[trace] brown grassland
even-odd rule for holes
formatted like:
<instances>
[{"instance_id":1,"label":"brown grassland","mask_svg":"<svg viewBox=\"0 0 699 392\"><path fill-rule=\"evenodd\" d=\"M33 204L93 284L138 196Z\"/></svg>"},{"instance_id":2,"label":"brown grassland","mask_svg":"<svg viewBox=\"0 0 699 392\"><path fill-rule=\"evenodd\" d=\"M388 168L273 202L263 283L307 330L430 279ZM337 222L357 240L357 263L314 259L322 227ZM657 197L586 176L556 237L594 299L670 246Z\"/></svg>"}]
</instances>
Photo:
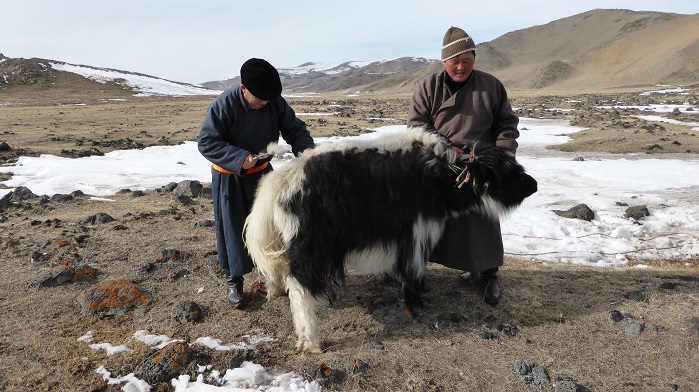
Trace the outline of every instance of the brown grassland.
<instances>
[{"instance_id":1,"label":"brown grassland","mask_svg":"<svg viewBox=\"0 0 699 392\"><path fill-rule=\"evenodd\" d=\"M350 374L325 388L343 391L533 391L512 369L517 360L527 360L545 368L552 379L571 379L586 391L699 391L699 263L698 259L633 261L625 268L599 268L529 261L509 255L501 272L503 300L498 307L489 307L457 271L430 264L426 282L429 305L421 319L396 321L369 310L379 302L399 305L399 289L375 277L350 275L338 303L321 311L320 328L326 351L318 356L295 352L288 300L262 301L244 311L233 310L225 303L223 278L216 272L214 228L196 226L197 222L213 219L210 199L203 196L184 206L171 194L148 190L139 198L127 193L112 196L113 203L83 197L63 202L32 200L0 211L0 392L31 391L117 391L124 385L108 385L96 371L102 365L117 378L131 373L154 350L130 338L140 329L191 342L206 335L229 343L242 342L251 331L260 331L276 340L260 344L248 358L257 363L310 377L310 370L321 361L338 371L347 360L370 365L368 370ZM16 90L0 93L0 142L6 142L13 150L1 153L4 163L11 163L20 148L23 155L55 154L94 147L102 152L195 140L207 108L213 97L137 97L107 88L102 92ZM663 124L663 129L634 117L634 111L619 111L619 119L594 107L616 99L630 104L697 101L696 87L689 96L639 96L637 92L557 95L510 94L520 115L567 119L587 128L557 150L578 153L629 153L697 159L699 136L687 126ZM288 99L297 113L335 112L330 116L302 116L314 136L351 135L384 125L405 123L409 95L374 94L355 97L325 95ZM128 278L153 294L152 303L121 316L105 317L82 315L77 299L93 282L79 282L31 291L27 284L63 260L96 268L99 280ZM196 365L209 364L223 373L237 353L198 347L196 359L183 371L196 376ZM189 298L204 307L204 318L198 323L180 323L173 318L172 305ZM92 330L96 341L129 346L133 351L110 356L76 339ZM111 215L117 222L90 226L77 225L85 217L102 212ZM184 260L156 262L161 250L174 249L191 255ZM630 336L625 328L638 320L646 326L639 336ZM609 316L615 309L628 317L616 323ZM153 385L154 392L172 390L166 382ZM626 294L641 291L646 299L638 302ZM574 114L544 110L576 107ZM8 170L0 169L0 181L9 178ZM652 266L646 269L631 268L638 262ZM153 271L143 271L148 262L157 265ZM696 122L699 115L678 118ZM259 277L254 271L246 286Z\"/></svg>"}]
</instances>

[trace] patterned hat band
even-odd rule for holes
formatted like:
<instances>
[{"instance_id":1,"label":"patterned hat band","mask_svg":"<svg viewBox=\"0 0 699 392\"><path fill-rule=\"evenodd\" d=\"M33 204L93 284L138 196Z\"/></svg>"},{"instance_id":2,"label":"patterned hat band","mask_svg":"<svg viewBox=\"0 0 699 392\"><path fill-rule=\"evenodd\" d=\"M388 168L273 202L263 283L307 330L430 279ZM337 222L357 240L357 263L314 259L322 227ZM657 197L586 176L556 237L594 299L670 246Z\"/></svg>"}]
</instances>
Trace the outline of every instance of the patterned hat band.
<instances>
[{"instance_id":1,"label":"patterned hat band","mask_svg":"<svg viewBox=\"0 0 699 392\"><path fill-rule=\"evenodd\" d=\"M466 52L471 51L475 52L475 46L472 39L470 37L466 37L453 42L446 45L442 47L442 62Z\"/></svg>"}]
</instances>

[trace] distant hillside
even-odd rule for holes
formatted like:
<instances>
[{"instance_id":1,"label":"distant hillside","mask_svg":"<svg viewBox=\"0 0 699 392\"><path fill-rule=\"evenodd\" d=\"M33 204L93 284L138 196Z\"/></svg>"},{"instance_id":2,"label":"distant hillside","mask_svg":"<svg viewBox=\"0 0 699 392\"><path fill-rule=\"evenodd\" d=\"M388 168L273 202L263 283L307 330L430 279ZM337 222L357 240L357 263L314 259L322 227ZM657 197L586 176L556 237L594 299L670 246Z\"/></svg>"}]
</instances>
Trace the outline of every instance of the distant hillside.
<instances>
[{"instance_id":1,"label":"distant hillside","mask_svg":"<svg viewBox=\"0 0 699 392\"><path fill-rule=\"evenodd\" d=\"M476 67L499 77L510 91L521 91L590 90L646 86L658 84L687 85L699 83L699 15L685 15L655 12L642 12L614 9L597 9L551 22L547 24L510 32L492 41L478 44ZM338 73L316 69L312 72L289 74L285 72L293 69L280 70L286 92L411 92L419 79L430 73L442 70L441 61L407 57L373 63ZM207 87L223 88L238 84L239 77L225 81L205 83Z\"/></svg>"},{"instance_id":2,"label":"distant hillside","mask_svg":"<svg viewBox=\"0 0 699 392\"><path fill-rule=\"evenodd\" d=\"M86 92L107 91L129 95L172 95L176 96L187 95L215 95L221 92L189 84L171 81L148 75L132 72L113 69L71 64L59 61L35 58L28 59L18 58L8 58L0 53L0 91L25 90L29 89L39 91L53 91L60 90L63 95L79 95Z\"/></svg>"},{"instance_id":3,"label":"distant hillside","mask_svg":"<svg viewBox=\"0 0 699 392\"><path fill-rule=\"evenodd\" d=\"M699 84L699 14L690 15L622 10L597 9L541 25L510 32L494 40L477 44L476 68L492 73L502 81L510 91L549 92L591 91L649 86L658 84L687 85ZM371 62L347 62L337 65L325 65L309 62L296 67L279 69L286 94L332 92L342 93L367 92L410 93L424 75L443 70L441 61L411 57L395 59ZM19 85L45 89L65 88L72 89L108 89L143 92L143 87L131 81L135 79L170 87L168 94L213 94L240 83L238 76L226 80L205 82L198 86L170 81L131 72L83 66L83 70L109 71L111 76L103 80L86 77L78 71L51 67L51 63L66 64L59 61L39 59L10 59L0 55L0 90ZM435 50L437 54L440 42L435 42Z\"/></svg>"},{"instance_id":4,"label":"distant hillside","mask_svg":"<svg viewBox=\"0 0 699 392\"><path fill-rule=\"evenodd\" d=\"M406 82L406 78L413 83L408 83L408 87L412 88L417 78L409 78L411 74L415 73L420 77L425 76L425 71L430 65L439 64L438 60L431 60L414 57L404 57L395 59L371 62L348 62L335 66L326 66L310 62L296 67L278 68L286 92L292 93L338 91L394 91ZM223 81L206 82L201 85L208 88L225 89L240 83L240 76Z\"/></svg>"},{"instance_id":5,"label":"distant hillside","mask_svg":"<svg viewBox=\"0 0 699 392\"><path fill-rule=\"evenodd\" d=\"M511 89L572 89L607 88L664 83L673 84L688 84L699 83L699 15L683 15L653 12L637 12L625 10L594 10L545 24L508 33L490 42L478 45L477 67L495 74Z\"/></svg>"}]
</instances>

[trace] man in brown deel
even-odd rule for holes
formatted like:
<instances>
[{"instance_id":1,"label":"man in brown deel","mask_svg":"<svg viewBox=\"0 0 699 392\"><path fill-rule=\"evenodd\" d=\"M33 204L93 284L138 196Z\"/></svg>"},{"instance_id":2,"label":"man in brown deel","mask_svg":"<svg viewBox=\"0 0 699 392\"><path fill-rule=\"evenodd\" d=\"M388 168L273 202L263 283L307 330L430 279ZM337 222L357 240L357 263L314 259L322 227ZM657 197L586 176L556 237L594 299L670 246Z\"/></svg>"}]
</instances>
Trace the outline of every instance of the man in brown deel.
<instances>
[{"instance_id":1,"label":"man in brown deel","mask_svg":"<svg viewBox=\"0 0 699 392\"><path fill-rule=\"evenodd\" d=\"M475 42L461 28L450 27L444 37L440 56L445 70L426 77L420 81L412 97L407 123L411 127L422 127L445 136L455 152L462 154L477 142L497 145L515 154L518 144L516 139L519 135L517 128L518 120L509 103L506 90L501 82L490 74L474 69L475 59ZM468 272L473 276L483 294L484 301L493 306L499 303L501 296L498 278L498 269L503 263L504 253L499 220L485 217L475 212L447 222L445 233L437 245L430 260L448 267Z\"/></svg>"}]
</instances>

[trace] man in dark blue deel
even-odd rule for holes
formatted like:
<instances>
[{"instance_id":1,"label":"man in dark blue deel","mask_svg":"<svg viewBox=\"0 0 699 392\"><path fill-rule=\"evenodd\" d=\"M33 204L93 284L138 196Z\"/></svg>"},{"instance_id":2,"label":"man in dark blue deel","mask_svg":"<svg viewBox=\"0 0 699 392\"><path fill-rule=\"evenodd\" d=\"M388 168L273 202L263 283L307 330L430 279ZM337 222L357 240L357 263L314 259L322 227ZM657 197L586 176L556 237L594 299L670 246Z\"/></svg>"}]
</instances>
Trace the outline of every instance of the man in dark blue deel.
<instances>
[{"instance_id":1,"label":"man in dark blue deel","mask_svg":"<svg viewBox=\"0 0 699 392\"><path fill-rule=\"evenodd\" d=\"M244 308L243 276L252 271L253 263L244 245L242 233L245 220L252 206L256 188L261 177L273 169L268 161L257 159L257 154L265 150L270 143L278 141L280 134L292 148L292 152L297 155L316 146L303 121L298 119L286 100L281 96L282 86L278 71L264 59L251 58L242 65L240 73L241 83L218 96L209 108L198 138L198 148L202 155L212 163L212 192L219 267L225 272L227 281L227 300L230 305L237 308Z\"/></svg>"}]
</instances>

